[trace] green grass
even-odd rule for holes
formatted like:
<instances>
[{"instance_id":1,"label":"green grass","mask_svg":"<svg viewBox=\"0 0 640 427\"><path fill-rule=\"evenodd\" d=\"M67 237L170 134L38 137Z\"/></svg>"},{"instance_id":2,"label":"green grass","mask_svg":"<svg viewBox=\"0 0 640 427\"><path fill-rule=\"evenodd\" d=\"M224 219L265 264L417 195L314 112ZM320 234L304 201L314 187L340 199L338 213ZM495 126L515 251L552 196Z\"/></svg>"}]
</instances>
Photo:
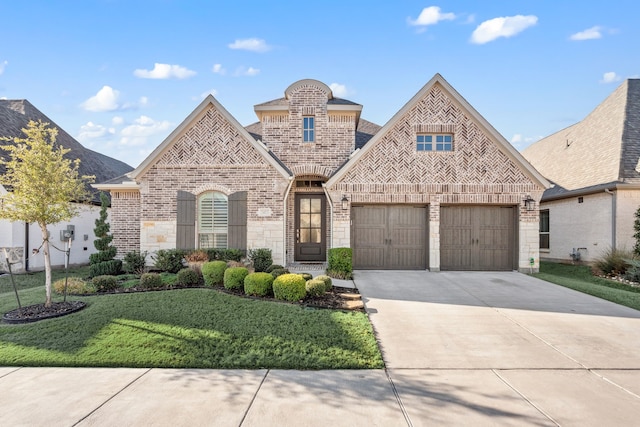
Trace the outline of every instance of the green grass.
<instances>
[{"instance_id":1,"label":"green grass","mask_svg":"<svg viewBox=\"0 0 640 427\"><path fill-rule=\"evenodd\" d=\"M185 289L171 291L78 297L70 299L86 301L87 308L71 315L24 325L0 324L0 366L97 366L120 367L239 368L318 369L383 368L383 363L368 318L364 313L327 310L308 310L296 305L246 299L208 289ZM22 305L44 302L43 277L42 273L29 276L17 276ZM6 276L0 279L0 313L16 308L15 296Z\"/></svg>"},{"instance_id":2,"label":"green grass","mask_svg":"<svg viewBox=\"0 0 640 427\"><path fill-rule=\"evenodd\" d=\"M540 273L534 274L535 277L569 288L638 310L640 310L640 288L633 287L614 281L594 276L591 274L590 267L582 265L570 265L546 262L541 262Z\"/></svg>"}]
</instances>

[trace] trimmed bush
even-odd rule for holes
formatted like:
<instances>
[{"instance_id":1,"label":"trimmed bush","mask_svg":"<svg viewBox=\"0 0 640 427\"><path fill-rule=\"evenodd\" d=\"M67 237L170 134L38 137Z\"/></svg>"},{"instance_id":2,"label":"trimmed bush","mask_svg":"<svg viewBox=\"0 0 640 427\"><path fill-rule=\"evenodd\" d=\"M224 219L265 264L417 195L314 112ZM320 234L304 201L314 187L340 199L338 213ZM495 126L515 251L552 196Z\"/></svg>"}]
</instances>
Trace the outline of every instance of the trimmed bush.
<instances>
[{"instance_id":1,"label":"trimmed bush","mask_svg":"<svg viewBox=\"0 0 640 427\"><path fill-rule=\"evenodd\" d=\"M306 287L305 289L306 281L298 274L283 274L274 279L273 286L273 292L276 299L294 302L303 299L306 294Z\"/></svg>"},{"instance_id":2,"label":"trimmed bush","mask_svg":"<svg viewBox=\"0 0 640 427\"><path fill-rule=\"evenodd\" d=\"M328 250L328 262L327 275L340 279L352 279L353 275L352 260L352 248L332 248Z\"/></svg>"},{"instance_id":3,"label":"trimmed bush","mask_svg":"<svg viewBox=\"0 0 640 427\"><path fill-rule=\"evenodd\" d=\"M277 269L285 269L285 267L281 265L273 264L265 270L268 273L270 273Z\"/></svg>"},{"instance_id":4,"label":"trimmed bush","mask_svg":"<svg viewBox=\"0 0 640 427\"><path fill-rule=\"evenodd\" d=\"M91 277L103 276L106 275L115 276L120 274L122 270L122 260L113 259L111 260L90 265L89 268Z\"/></svg>"},{"instance_id":5,"label":"trimmed bush","mask_svg":"<svg viewBox=\"0 0 640 427\"><path fill-rule=\"evenodd\" d=\"M245 294L253 296L258 296L263 297L272 294L272 286L274 278L271 274L264 272L258 272L254 273L251 273L246 276L244 280L244 290Z\"/></svg>"},{"instance_id":6,"label":"trimmed bush","mask_svg":"<svg viewBox=\"0 0 640 427\"><path fill-rule=\"evenodd\" d=\"M227 267L226 262L222 261L210 261L203 264L201 270L204 278L204 282L206 286L213 286L222 285L224 282L224 274Z\"/></svg>"},{"instance_id":7,"label":"trimmed bush","mask_svg":"<svg viewBox=\"0 0 640 427\"><path fill-rule=\"evenodd\" d=\"M201 286L203 283L203 277L200 271L192 268L184 268L177 273L176 280L176 284L188 287L192 287Z\"/></svg>"},{"instance_id":8,"label":"trimmed bush","mask_svg":"<svg viewBox=\"0 0 640 427\"><path fill-rule=\"evenodd\" d=\"M325 281L318 279L311 279L306 282L305 286L306 292L308 296L315 297L323 295L326 293L326 286Z\"/></svg>"},{"instance_id":9,"label":"trimmed bush","mask_svg":"<svg viewBox=\"0 0 640 427\"><path fill-rule=\"evenodd\" d=\"M256 248L258 249L249 250L249 258L252 262L256 272L265 272L272 264L272 253L271 249L265 248Z\"/></svg>"},{"instance_id":10,"label":"trimmed bush","mask_svg":"<svg viewBox=\"0 0 640 427\"><path fill-rule=\"evenodd\" d=\"M146 270L146 263L147 251L142 252L138 251L132 251L125 254L124 258L123 269L125 273L142 275Z\"/></svg>"},{"instance_id":11,"label":"trimmed bush","mask_svg":"<svg viewBox=\"0 0 640 427\"><path fill-rule=\"evenodd\" d=\"M107 275L101 275L92 278L92 283L95 288L97 292L107 292L115 290L120 287L115 276Z\"/></svg>"},{"instance_id":12,"label":"trimmed bush","mask_svg":"<svg viewBox=\"0 0 640 427\"><path fill-rule=\"evenodd\" d=\"M161 274L150 272L152 273L145 273L140 277L139 286L146 289L155 289L164 287L164 284L160 275Z\"/></svg>"},{"instance_id":13,"label":"trimmed bush","mask_svg":"<svg viewBox=\"0 0 640 427\"><path fill-rule=\"evenodd\" d=\"M169 272L174 274L178 272L184 268L183 262L184 254L184 250L174 249L169 250L158 250L155 255L152 255L152 259L154 260L154 264L155 268L161 271Z\"/></svg>"},{"instance_id":14,"label":"trimmed bush","mask_svg":"<svg viewBox=\"0 0 640 427\"><path fill-rule=\"evenodd\" d=\"M280 269L276 269L272 270L270 274L274 277L272 278L276 278L279 276L283 274L288 274L290 273L288 269L282 268L278 268Z\"/></svg>"},{"instance_id":15,"label":"trimmed bush","mask_svg":"<svg viewBox=\"0 0 640 427\"><path fill-rule=\"evenodd\" d=\"M76 294L78 295L83 294L94 293L95 290L91 283L88 283L81 278L76 276L68 277L67 284L67 294ZM64 294L65 280L63 277L62 279L59 279L52 283L52 286L55 292L59 294Z\"/></svg>"},{"instance_id":16,"label":"trimmed bush","mask_svg":"<svg viewBox=\"0 0 640 427\"><path fill-rule=\"evenodd\" d=\"M326 275L319 275L315 277L316 280L320 280L324 281L325 285L325 291L327 292L331 290L332 288L332 278Z\"/></svg>"},{"instance_id":17,"label":"trimmed bush","mask_svg":"<svg viewBox=\"0 0 640 427\"><path fill-rule=\"evenodd\" d=\"M247 268L243 267L229 267L224 272L224 276L223 283L225 288L231 290L244 290L244 281L246 277L249 273Z\"/></svg>"},{"instance_id":18,"label":"trimmed bush","mask_svg":"<svg viewBox=\"0 0 640 427\"><path fill-rule=\"evenodd\" d=\"M307 281L313 279L313 278L312 274L308 273L297 273L302 276L305 281Z\"/></svg>"}]
</instances>

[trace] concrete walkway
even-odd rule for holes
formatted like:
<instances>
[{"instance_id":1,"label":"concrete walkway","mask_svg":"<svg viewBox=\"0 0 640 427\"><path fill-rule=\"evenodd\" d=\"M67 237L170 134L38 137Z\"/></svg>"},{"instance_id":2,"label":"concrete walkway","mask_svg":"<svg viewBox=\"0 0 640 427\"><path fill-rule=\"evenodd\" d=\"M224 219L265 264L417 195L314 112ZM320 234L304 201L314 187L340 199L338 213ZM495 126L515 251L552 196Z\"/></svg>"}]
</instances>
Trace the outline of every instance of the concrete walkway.
<instances>
[{"instance_id":1,"label":"concrete walkway","mask_svg":"<svg viewBox=\"0 0 640 427\"><path fill-rule=\"evenodd\" d=\"M632 310L516 273L450 273L358 271L355 282L362 293L383 352L387 370L322 371L59 368L26 368L0 367L0 426L418 426L424 425L603 426L637 426L640 419L640 312Z\"/></svg>"}]
</instances>

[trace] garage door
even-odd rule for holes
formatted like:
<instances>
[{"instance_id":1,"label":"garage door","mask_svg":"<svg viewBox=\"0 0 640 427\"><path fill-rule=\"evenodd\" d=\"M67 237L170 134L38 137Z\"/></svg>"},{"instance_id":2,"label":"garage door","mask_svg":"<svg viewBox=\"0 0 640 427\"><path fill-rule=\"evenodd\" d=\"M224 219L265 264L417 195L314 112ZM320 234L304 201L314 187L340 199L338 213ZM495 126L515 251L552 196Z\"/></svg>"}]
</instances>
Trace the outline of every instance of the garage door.
<instances>
[{"instance_id":1,"label":"garage door","mask_svg":"<svg viewBox=\"0 0 640 427\"><path fill-rule=\"evenodd\" d=\"M426 239L427 231L426 227L427 209L423 206L381 205L374 206L357 206L352 209L352 232L353 264L355 269L426 269Z\"/></svg>"},{"instance_id":2,"label":"garage door","mask_svg":"<svg viewBox=\"0 0 640 427\"><path fill-rule=\"evenodd\" d=\"M440 212L440 242L441 270L512 270L516 267L515 216L516 211L514 207L486 206L442 206Z\"/></svg>"}]
</instances>

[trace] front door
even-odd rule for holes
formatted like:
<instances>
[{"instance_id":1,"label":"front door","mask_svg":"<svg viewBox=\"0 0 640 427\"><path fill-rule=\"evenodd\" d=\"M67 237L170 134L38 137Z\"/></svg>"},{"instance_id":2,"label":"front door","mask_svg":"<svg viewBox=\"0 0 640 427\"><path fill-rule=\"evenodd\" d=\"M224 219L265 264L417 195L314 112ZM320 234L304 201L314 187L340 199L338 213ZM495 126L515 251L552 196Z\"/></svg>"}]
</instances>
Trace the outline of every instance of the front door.
<instances>
[{"instance_id":1,"label":"front door","mask_svg":"<svg viewBox=\"0 0 640 427\"><path fill-rule=\"evenodd\" d=\"M297 194L295 197L295 261L315 261L322 262L326 260L326 219L325 196L316 194Z\"/></svg>"}]
</instances>

